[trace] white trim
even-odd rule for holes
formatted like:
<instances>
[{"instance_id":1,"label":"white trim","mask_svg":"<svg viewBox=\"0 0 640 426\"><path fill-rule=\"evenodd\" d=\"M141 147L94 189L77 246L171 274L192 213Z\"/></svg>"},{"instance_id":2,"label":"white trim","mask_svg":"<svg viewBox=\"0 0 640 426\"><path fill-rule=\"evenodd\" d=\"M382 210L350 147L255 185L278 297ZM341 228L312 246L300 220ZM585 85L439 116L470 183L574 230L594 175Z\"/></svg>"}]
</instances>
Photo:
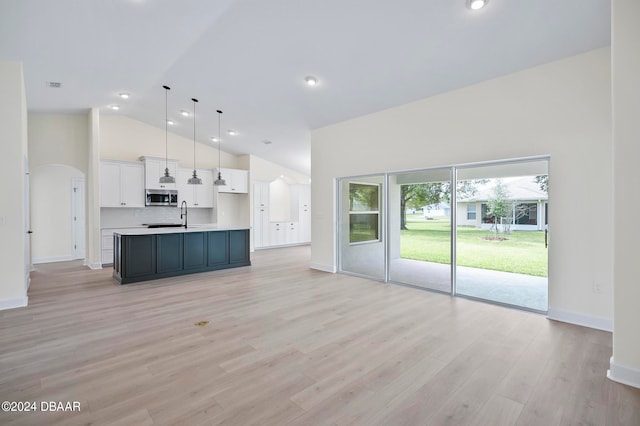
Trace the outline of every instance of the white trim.
<instances>
[{"instance_id":1,"label":"white trim","mask_svg":"<svg viewBox=\"0 0 640 426\"><path fill-rule=\"evenodd\" d=\"M98 270L102 269L102 264L99 262L95 263L89 262L85 259L84 265L89 267L90 269L94 270Z\"/></svg>"},{"instance_id":2,"label":"white trim","mask_svg":"<svg viewBox=\"0 0 640 426\"><path fill-rule=\"evenodd\" d=\"M614 360L613 355L610 359L610 368L607 372L607 378L613 381L637 388L640 388L640 370L635 368L618 364Z\"/></svg>"},{"instance_id":3,"label":"white trim","mask_svg":"<svg viewBox=\"0 0 640 426\"><path fill-rule=\"evenodd\" d=\"M321 264L312 262L311 264L310 262L310 268L326 272L332 273L336 273L337 271L336 267L334 266Z\"/></svg>"},{"instance_id":4,"label":"white trim","mask_svg":"<svg viewBox=\"0 0 640 426\"><path fill-rule=\"evenodd\" d=\"M66 261L77 260L72 256L54 256L56 257L51 257L33 258L32 260L32 264L49 263Z\"/></svg>"},{"instance_id":5,"label":"white trim","mask_svg":"<svg viewBox=\"0 0 640 426\"><path fill-rule=\"evenodd\" d=\"M11 309L15 308L26 307L28 304L28 296L24 296L26 297L23 297L7 299L0 300L0 311L3 310Z\"/></svg>"},{"instance_id":6,"label":"white trim","mask_svg":"<svg viewBox=\"0 0 640 426\"><path fill-rule=\"evenodd\" d=\"M578 313L559 310L549 309L548 311L547 318L553 320L564 322L587 327L600 330L611 332L613 331L613 323L611 319L587 315Z\"/></svg>"}]
</instances>

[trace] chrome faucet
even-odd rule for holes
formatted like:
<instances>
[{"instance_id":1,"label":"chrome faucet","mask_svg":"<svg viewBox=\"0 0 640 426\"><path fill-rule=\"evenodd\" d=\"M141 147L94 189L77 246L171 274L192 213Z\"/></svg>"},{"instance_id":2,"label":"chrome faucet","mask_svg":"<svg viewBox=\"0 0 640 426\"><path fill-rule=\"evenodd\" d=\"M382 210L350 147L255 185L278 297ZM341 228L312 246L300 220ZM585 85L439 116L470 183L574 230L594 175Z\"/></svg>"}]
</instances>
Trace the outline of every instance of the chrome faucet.
<instances>
[{"instance_id":1,"label":"chrome faucet","mask_svg":"<svg viewBox=\"0 0 640 426\"><path fill-rule=\"evenodd\" d=\"M184 217L184 227L186 230L187 226L187 221L188 209L187 204L185 200L183 200L180 209L180 218L183 219ZM183 211L183 206L184 208L184 214Z\"/></svg>"}]
</instances>

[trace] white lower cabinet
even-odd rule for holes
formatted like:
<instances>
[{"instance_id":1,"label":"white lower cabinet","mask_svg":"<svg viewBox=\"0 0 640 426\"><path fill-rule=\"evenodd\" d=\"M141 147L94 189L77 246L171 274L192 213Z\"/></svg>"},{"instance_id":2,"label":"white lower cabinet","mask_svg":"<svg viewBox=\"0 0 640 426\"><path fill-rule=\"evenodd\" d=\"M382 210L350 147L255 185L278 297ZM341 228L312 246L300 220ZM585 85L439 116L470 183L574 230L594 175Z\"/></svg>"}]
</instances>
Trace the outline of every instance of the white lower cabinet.
<instances>
[{"instance_id":1,"label":"white lower cabinet","mask_svg":"<svg viewBox=\"0 0 640 426\"><path fill-rule=\"evenodd\" d=\"M269 236L268 246L276 246L296 244L300 243L298 233L298 222L271 222L269 226L270 231Z\"/></svg>"},{"instance_id":2,"label":"white lower cabinet","mask_svg":"<svg viewBox=\"0 0 640 426\"><path fill-rule=\"evenodd\" d=\"M268 246L273 246L284 245L286 240L285 237L285 228L282 223L278 222L270 222L269 242Z\"/></svg>"},{"instance_id":3,"label":"white lower cabinet","mask_svg":"<svg viewBox=\"0 0 640 426\"><path fill-rule=\"evenodd\" d=\"M114 229L101 229L101 262L103 265L107 264L113 264L113 235Z\"/></svg>"},{"instance_id":4,"label":"white lower cabinet","mask_svg":"<svg viewBox=\"0 0 640 426\"><path fill-rule=\"evenodd\" d=\"M296 222L286 222L285 225L285 244L295 244L300 242L299 238L298 225Z\"/></svg>"}]
</instances>

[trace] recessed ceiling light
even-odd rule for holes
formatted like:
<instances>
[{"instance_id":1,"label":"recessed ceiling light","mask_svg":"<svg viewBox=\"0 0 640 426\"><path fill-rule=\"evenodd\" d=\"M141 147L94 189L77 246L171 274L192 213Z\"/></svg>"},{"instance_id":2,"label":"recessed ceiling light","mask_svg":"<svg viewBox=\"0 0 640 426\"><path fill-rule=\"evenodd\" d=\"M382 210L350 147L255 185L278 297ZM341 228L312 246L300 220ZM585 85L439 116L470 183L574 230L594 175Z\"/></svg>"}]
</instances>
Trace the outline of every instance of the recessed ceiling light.
<instances>
[{"instance_id":1,"label":"recessed ceiling light","mask_svg":"<svg viewBox=\"0 0 640 426\"><path fill-rule=\"evenodd\" d=\"M307 76L306 78L305 76L305 81L308 86L316 86L318 83L318 79L315 77L311 76Z\"/></svg>"},{"instance_id":2,"label":"recessed ceiling light","mask_svg":"<svg viewBox=\"0 0 640 426\"><path fill-rule=\"evenodd\" d=\"M125 99L129 99L130 95L127 93L120 93L119 96L120 98Z\"/></svg>"},{"instance_id":3,"label":"recessed ceiling light","mask_svg":"<svg viewBox=\"0 0 640 426\"><path fill-rule=\"evenodd\" d=\"M189 112L185 110L181 110L181 112L180 112L182 116L188 117L190 114Z\"/></svg>"},{"instance_id":4,"label":"recessed ceiling light","mask_svg":"<svg viewBox=\"0 0 640 426\"><path fill-rule=\"evenodd\" d=\"M216 143L220 141L221 142L221 140L220 140L216 137L212 137L210 138L212 142L216 142Z\"/></svg>"},{"instance_id":5,"label":"recessed ceiling light","mask_svg":"<svg viewBox=\"0 0 640 426\"><path fill-rule=\"evenodd\" d=\"M467 7L473 10L478 10L482 8L487 4L489 0L467 0Z\"/></svg>"},{"instance_id":6,"label":"recessed ceiling light","mask_svg":"<svg viewBox=\"0 0 640 426\"><path fill-rule=\"evenodd\" d=\"M263 143L266 145L272 144L272 141L268 140L264 140Z\"/></svg>"},{"instance_id":7,"label":"recessed ceiling light","mask_svg":"<svg viewBox=\"0 0 640 426\"><path fill-rule=\"evenodd\" d=\"M233 136L237 135L237 132L235 130L231 129L229 129L228 132L229 135Z\"/></svg>"},{"instance_id":8,"label":"recessed ceiling light","mask_svg":"<svg viewBox=\"0 0 640 426\"><path fill-rule=\"evenodd\" d=\"M167 124L170 125L174 125L175 123L175 122L171 120L167 120Z\"/></svg>"},{"instance_id":9,"label":"recessed ceiling light","mask_svg":"<svg viewBox=\"0 0 640 426\"><path fill-rule=\"evenodd\" d=\"M120 109L119 105L113 105L110 107L112 110L116 110L116 111Z\"/></svg>"}]
</instances>

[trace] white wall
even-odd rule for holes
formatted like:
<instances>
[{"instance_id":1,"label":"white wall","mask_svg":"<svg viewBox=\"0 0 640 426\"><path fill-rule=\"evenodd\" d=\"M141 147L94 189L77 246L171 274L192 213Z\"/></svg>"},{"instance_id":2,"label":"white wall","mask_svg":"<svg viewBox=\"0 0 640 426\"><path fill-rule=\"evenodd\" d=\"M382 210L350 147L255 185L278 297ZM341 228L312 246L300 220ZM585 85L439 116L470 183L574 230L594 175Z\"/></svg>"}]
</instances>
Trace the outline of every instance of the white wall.
<instances>
[{"instance_id":1,"label":"white wall","mask_svg":"<svg viewBox=\"0 0 640 426\"><path fill-rule=\"evenodd\" d=\"M640 29L637 22L640 17L640 3L636 0L613 0L612 5L612 62L613 94L614 191L614 283L614 320L613 353L609 378L640 388L640 333L638 329L640 322L640 289L637 264L638 244L640 237L640 228L627 224L631 213L640 210L640 200L638 193L640 186L640 176L637 171L640 154L640 85L637 80L640 72Z\"/></svg>"},{"instance_id":2,"label":"white wall","mask_svg":"<svg viewBox=\"0 0 640 426\"><path fill-rule=\"evenodd\" d=\"M69 260L74 259L72 224L72 196L71 191L73 178L85 178L85 174L75 168L64 165L55 164L38 166L30 170L31 226L33 233L31 241L32 263L38 263Z\"/></svg>"},{"instance_id":3,"label":"white wall","mask_svg":"<svg viewBox=\"0 0 640 426\"><path fill-rule=\"evenodd\" d=\"M250 157L249 155L251 175L250 173L251 184L253 181L270 182L281 177L291 184L309 184L310 182L309 176L300 173L277 164L252 155Z\"/></svg>"},{"instance_id":4,"label":"white wall","mask_svg":"<svg viewBox=\"0 0 640 426\"><path fill-rule=\"evenodd\" d=\"M140 156L145 156L165 158L165 130L158 128L124 116L108 115L100 115L100 156L104 159L110 159L132 161L138 161ZM178 160L180 167L193 169L193 157L194 153L193 140L168 132L168 158ZM212 169L218 167L218 149L198 142L196 146L196 167L200 169ZM221 167L238 168L238 157L221 150Z\"/></svg>"},{"instance_id":5,"label":"white wall","mask_svg":"<svg viewBox=\"0 0 640 426\"><path fill-rule=\"evenodd\" d=\"M87 114L60 114L28 113L28 133L30 157L29 162L32 170L40 166L48 164L64 164L77 169L86 174L88 170L88 156L89 119Z\"/></svg>"},{"instance_id":6,"label":"white wall","mask_svg":"<svg viewBox=\"0 0 640 426\"><path fill-rule=\"evenodd\" d=\"M595 218L583 212L598 211L604 218L612 215L611 77L609 48L603 48L471 86L313 131L311 147L312 157L312 265L320 269L332 270L335 266L335 210L334 181L337 177L542 155L550 155L550 214L549 280L550 316L568 318L602 328L610 328L612 316L613 241L611 223L599 219L597 231L592 227Z\"/></svg>"},{"instance_id":7,"label":"white wall","mask_svg":"<svg viewBox=\"0 0 640 426\"><path fill-rule=\"evenodd\" d=\"M0 281L0 310L27 305L28 274L26 266L29 262L28 247L25 240L27 222L25 215L26 186L25 181L26 168L25 164L28 157L26 103L22 64L17 62L0 61L0 140L2 155L0 155L0 192L5 199L0 205L0 267L2 273Z\"/></svg>"}]
</instances>

